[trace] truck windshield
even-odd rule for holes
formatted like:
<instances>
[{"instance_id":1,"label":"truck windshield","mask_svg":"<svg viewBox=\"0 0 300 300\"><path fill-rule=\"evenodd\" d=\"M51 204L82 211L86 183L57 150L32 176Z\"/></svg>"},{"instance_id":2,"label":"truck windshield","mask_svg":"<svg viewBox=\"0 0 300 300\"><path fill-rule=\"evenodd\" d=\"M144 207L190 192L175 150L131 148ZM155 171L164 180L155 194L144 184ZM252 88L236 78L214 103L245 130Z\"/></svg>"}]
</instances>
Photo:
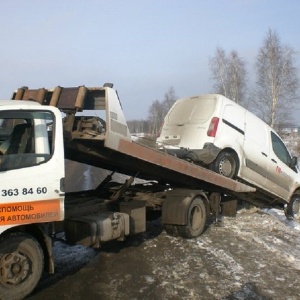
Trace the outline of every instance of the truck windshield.
<instances>
[{"instance_id":1,"label":"truck windshield","mask_svg":"<svg viewBox=\"0 0 300 300\"><path fill-rule=\"evenodd\" d=\"M15 169L30 167L40 164L50 159L52 152L52 148L51 144L52 138L52 127L54 116L50 111L36 111L14 110L10 110L8 111L0 111L0 172Z\"/></svg>"}]
</instances>

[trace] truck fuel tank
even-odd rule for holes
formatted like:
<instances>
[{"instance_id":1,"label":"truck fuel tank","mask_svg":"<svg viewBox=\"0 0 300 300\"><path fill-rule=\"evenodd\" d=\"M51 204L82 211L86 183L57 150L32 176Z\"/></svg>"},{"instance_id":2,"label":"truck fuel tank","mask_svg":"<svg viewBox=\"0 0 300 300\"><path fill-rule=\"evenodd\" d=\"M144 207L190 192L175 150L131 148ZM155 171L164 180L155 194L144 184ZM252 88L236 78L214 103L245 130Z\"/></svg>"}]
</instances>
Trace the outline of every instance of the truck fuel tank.
<instances>
[{"instance_id":1,"label":"truck fuel tank","mask_svg":"<svg viewBox=\"0 0 300 300\"><path fill-rule=\"evenodd\" d=\"M125 213L115 212L94 212L96 213L91 213L81 216L75 217L65 220L64 225L66 239L67 243L72 244L77 244L85 246L91 246L97 248L101 247L101 242L104 242L117 239L122 240L130 233L130 224L129 215Z\"/></svg>"}]
</instances>

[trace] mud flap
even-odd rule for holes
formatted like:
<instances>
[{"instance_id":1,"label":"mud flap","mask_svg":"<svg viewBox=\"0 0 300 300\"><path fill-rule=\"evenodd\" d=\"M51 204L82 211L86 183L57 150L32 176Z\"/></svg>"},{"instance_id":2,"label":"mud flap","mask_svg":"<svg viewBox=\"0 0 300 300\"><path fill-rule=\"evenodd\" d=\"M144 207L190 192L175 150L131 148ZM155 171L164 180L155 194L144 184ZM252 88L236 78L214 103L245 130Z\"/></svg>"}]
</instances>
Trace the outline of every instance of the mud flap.
<instances>
[{"instance_id":1,"label":"mud flap","mask_svg":"<svg viewBox=\"0 0 300 300\"><path fill-rule=\"evenodd\" d=\"M225 197L224 201L222 198L221 206L221 210L222 216L235 217L236 217L237 211L237 200L235 199L226 199Z\"/></svg>"},{"instance_id":2,"label":"mud flap","mask_svg":"<svg viewBox=\"0 0 300 300\"><path fill-rule=\"evenodd\" d=\"M213 218L214 223L217 224L221 223L222 222L221 213L221 204L220 206L221 200L221 194L219 193L211 193L209 197L209 199L210 207Z\"/></svg>"},{"instance_id":3,"label":"mud flap","mask_svg":"<svg viewBox=\"0 0 300 300\"><path fill-rule=\"evenodd\" d=\"M219 193L212 193L209 197L210 203L210 207L213 218L214 223L217 224L222 222L222 217L225 216L235 217L236 216L237 208L237 200L227 196L222 195Z\"/></svg>"}]
</instances>

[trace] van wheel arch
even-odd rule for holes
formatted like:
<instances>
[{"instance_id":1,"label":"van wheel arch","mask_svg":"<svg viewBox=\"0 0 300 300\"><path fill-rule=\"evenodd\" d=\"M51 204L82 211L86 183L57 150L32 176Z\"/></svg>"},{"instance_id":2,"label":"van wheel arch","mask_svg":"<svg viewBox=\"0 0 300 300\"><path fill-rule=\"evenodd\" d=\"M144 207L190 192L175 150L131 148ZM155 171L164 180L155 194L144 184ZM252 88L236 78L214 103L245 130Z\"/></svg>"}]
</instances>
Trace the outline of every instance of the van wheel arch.
<instances>
[{"instance_id":1,"label":"van wheel arch","mask_svg":"<svg viewBox=\"0 0 300 300\"><path fill-rule=\"evenodd\" d=\"M233 149L227 148L221 151L218 155L216 159L209 165L210 169L215 172L229 178L235 179L238 173L240 166L239 158L237 154Z\"/></svg>"}]
</instances>

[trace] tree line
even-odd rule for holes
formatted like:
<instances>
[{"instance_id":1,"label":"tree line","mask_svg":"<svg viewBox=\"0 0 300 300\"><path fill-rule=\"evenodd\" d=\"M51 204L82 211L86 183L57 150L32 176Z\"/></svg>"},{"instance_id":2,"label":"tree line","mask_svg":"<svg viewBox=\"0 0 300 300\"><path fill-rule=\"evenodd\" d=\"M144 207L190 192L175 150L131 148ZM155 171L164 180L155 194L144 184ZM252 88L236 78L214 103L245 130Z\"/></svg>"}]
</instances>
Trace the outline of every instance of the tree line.
<instances>
[{"instance_id":1,"label":"tree line","mask_svg":"<svg viewBox=\"0 0 300 300\"><path fill-rule=\"evenodd\" d=\"M162 101L158 100L153 101L148 110L148 116L146 120L131 120L127 122L129 129L131 133L146 133L153 136L158 135L163 122L165 116L171 107L175 102L177 98L175 94L175 91L173 87L170 87L168 91L166 92Z\"/></svg>"},{"instance_id":2,"label":"tree line","mask_svg":"<svg viewBox=\"0 0 300 300\"><path fill-rule=\"evenodd\" d=\"M278 34L275 30L269 29L258 52L254 66L256 77L253 87L249 85L248 74L245 61L236 50L232 50L227 54L225 50L220 47L217 47L213 57L209 58L209 64L213 86L213 93L221 94L245 107L257 115L273 128L283 123L287 123L287 120L291 120L290 115L295 105L299 99L297 94L299 85L298 71L296 67L296 53L291 47L282 44ZM154 135L158 134L164 118L166 114L176 100L175 90L171 86L162 101L157 100L153 101L148 110L148 115L146 120L132 120L128 122L130 132L135 133L142 132Z\"/></svg>"}]
</instances>

